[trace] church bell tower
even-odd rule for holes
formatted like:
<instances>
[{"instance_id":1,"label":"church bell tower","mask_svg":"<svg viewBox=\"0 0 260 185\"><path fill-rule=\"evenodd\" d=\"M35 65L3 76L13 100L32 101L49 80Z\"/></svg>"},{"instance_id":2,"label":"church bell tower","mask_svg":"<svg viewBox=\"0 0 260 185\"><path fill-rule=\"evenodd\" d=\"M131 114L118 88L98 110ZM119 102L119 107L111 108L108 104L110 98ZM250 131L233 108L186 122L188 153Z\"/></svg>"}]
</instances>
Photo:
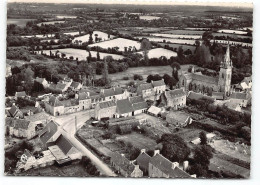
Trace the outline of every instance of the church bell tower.
<instances>
[{"instance_id":1,"label":"church bell tower","mask_svg":"<svg viewBox=\"0 0 260 185\"><path fill-rule=\"evenodd\" d=\"M230 48L228 44L227 48L226 53L224 57L224 60L221 62L219 74L219 78L218 82L219 90L220 92L224 92L225 96L230 94L231 86L232 66L232 62L230 58Z\"/></svg>"}]
</instances>

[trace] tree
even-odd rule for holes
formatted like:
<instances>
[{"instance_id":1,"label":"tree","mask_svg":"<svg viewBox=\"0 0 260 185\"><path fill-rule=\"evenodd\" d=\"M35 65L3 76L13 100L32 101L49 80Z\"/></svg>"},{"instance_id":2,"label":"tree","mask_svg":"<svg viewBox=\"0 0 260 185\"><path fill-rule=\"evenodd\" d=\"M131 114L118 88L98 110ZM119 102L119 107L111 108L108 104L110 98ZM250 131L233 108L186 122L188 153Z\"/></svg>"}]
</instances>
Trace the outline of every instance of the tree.
<instances>
[{"instance_id":1,"label":"tree","mask_svg":"<svg viewBox=\"0 0 260 185\"><path fill-rule=\"evenodd\" d=\"M190 153L190 149L182 138L176 135L170 134L163 134L161 137L160 142L161 142L163 146L161 151L162 155L171 161L182 162L185 160L186 160Z\"/></svg>"},{"instance_id":2,"label":"tree","mask_svg":"<svg viewBox=\"0 0 260 185\"><path fill-rule=\"evenodd\" d=\"M172 69L173 69L172 76L173 77L177 80L178 80L178 70L180 70L180 68L181 68L179 63L175 62L174 61L171 65Z\"/></svg>"},{"instance_id":3,"label":"tree","mask_svg":"<svg viewBox=\"0 0 260 185\"><path fill-rule=\"evenodd\" d=\"M204 131L201 131L199 135L199 136L201 143L199 144L203 145L206 145L207 143L207 139L206 135Z\"/></svg>"},{"instance_id":4,"label":"tree","mask_svg":"<svg viewBox=\"0 0 260 185\"><path fill-rule=\"evenodd\" d=\"M103 66L104 64L103 71L103 78L105 82L105 84L109 84L110 80L109 81L108 70L108 66L107 62L109 59L109 57L104 57L104 61Z\"/></svg>"},{"instance_id":5,"label":"tree","mask_svg":"<svg viewBox=\"0 0 260 185\"><path fill-rule=\"evenodd\" d=\"M201 164L202 167L207 170L208 168L209 163L210 165L210 160L213 156L212 152L212 148L210 146L206 145L198 145L195 149L194 153L194 157L193 157L196 162L196 163Z\"/></svg>"},{"instance_id":6,"label":"tree","mask_svg":"<svg viewBox=\"0 0 260 185\"><path fill-rule=\"evenodd\" d=\"M141 50L143 50L144 58L145 62L148 62L148 58L149 60L148 55L148 50L151 49L151 44L149 40L145 38L141 41Z\"/></svg>"},{"instance_id":7,"label":"tree","mask_svg":"<svg viewBox=\"0 0 260 185\"><path fill-rule=\"evenodd\" d=\"M97 53L97 61L100 61L100 55L98 50Z\"/></svg>"}]
</instances>

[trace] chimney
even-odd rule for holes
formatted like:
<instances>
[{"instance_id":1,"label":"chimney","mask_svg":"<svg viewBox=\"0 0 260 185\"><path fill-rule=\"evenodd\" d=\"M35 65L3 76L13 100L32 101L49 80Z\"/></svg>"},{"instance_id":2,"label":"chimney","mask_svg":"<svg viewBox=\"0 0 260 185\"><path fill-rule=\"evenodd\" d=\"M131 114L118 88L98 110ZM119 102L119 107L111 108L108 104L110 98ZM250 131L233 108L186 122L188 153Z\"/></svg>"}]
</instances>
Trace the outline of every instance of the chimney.
<instances>
[{"instance_id":1,"label":"chimney","mask_svg":"<svg viewBox=\"0 0 260 185\"><path fill-rule=\"evenodd\" d=\"M154 156L158 154L160 154L160 150L155 150L154 152Z\"/></svg>"},{"instance_id":2,"label":"chimney","mask_svg":"<svg viewBox=\"0 0 260 185\"><path fill-rule=\"evenodd\" d=\"M139 165L133 165L135 166L135 170L139 170Z\"/></svg>"},{"instance_id":3,"label":"chimney","mask_svg":"<svg viewBox=\"0 0 260 185\"><path fill-rule=\"evenodd\" d=\"M184 161L183 164L183 170L186 171L189 165L189 162L188 161Z\"/></svg>"},{"instance_id":4,"label":"chimney","mask_svg":"<svg viewBox=\"0 0 260 185\"><path fill-rule=\"evenodd\" d=\"M141 149L141 154L146 152L146 149Z\"/></svg>"},{"instance_id":5,"label":"chimney","mask_svg":"<svg viewBox=\"0 0 260 185\"><path fill-rule=\"evenodd\" d=\"M174 168L179 167L179 163L177 162L173 162L172 165L172 169L176 169Z\"/></svg>"},{"instance_id":6,"label":"chimney","mask_svg":"<svg viewBox=\"0 0 260 185\"><path fill-rule=\"evenodd\" d=\"M190 176L193 178L196 178L196 174L194 174Z\"/></svg>"},{"instance_id":7,"label":"chimney","mask_svg":"<svg viewBox=\"0 0 260 185\"><path fill-rule=\"evenodd\" d=\"M75 99L78 99L79 97L79 95L77 94L75 94Z\"/></svg>"},{"instance_id":8,"label":"chimney","mask_svg":"<svg viewBox=\"0 0 260 185\"><path fill-rule=\"evenodd\" d=\"M125 154L121 154L122 157L125 157Z\"/></svg>"},{"instance_id":9,"label":"chimney","mask_svg":"<svg viewBox=\"0 0 260 185\"><path fill-rule=\"evenodd\" d=\"M130 164L135 164L136 160L132 160L131 162L130 160Z\"/></svg>"},{"instance_id":10,"label":"chimney","mask_svg":"<svg viewBox=\"0 0 260 185\"><path fill-rule=\"evenodd\" d=\"M86 92L87 96L90 96L90 93L88 92Z\"/></svg>"}]
</instances>

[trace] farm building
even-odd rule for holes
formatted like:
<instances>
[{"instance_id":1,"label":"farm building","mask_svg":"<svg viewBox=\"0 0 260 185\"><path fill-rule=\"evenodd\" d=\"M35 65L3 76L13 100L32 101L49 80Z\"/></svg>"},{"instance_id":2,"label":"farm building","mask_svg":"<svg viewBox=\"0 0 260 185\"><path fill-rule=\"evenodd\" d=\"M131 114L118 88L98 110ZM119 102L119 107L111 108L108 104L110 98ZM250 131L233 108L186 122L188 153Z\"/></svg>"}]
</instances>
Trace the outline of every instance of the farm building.
<instances>
[{"instance_id":1,"label":"farm building","mask_svg":"<svg viewBox=\"0 0 260 185\"><path fill-rule=\"evenodd\" d=\"M230 96L230 101L234 103L239 103L241 107L247 107L248 103L249 104L251 97L249 93L243 93L237 92L233 92Z\"/></svg>"},{"instance_id":2,"label":"farm building","mask_svg":"<svg viewBox=\"0 0 260 185\"><path fill-rule=\"evenodd\" d=\"M151 81L151 83L154 89L155 93L155 94L159 94L163 93L166 89L166 85L163 79L161 80L155 81Z\"/></svg>"},{"instance_id":3,"label":"farm building","mask_svg":"<svg viewBox=\"0 0 260 185\"><path fill-rule=\"evenodd\" d=\"M180 167L178 162L172 162L168 160L168 159L161 155L159 150L155 150L154 152L154 156L150 158L149 165L148 173L149 177L158 178L164 177L167 178L192 178L192 176L188 174L185 170L186 170L188 165L187 162L184 162L183 169Z\"/></svg>"},{"instance_id":4,"label":"farm building","mask_svg":"<svg viewBox=\"0 0 260 185\"><path fill-rule=\"evenodd\" d=\"M147 110L148 106L144 99L143 100L142 96L132 96L134 97L129 97L129 101L130 101L133 107L134 111L134 115L135 115L145 112Z\"/></svg>"},{"instance_id":5,"label":"farm building","mask_svg":"<svg viewBox=\"0 0 260 185\"><path fill-rule=\"evenodd\" d=\"M176 110L181 107L187 106L186 105L186 93L182 90L184 89L176 89L174 90L166 91L161 95L161 99L162 103L169 107L173 107Z\"/></svg>"},{"instance_id":6,"label":"farm building","mask_svg":"<svg viewBox=\"0 0 260 185\"><path fill-rule=\"evenodd\" d=\"M192 118L187 114L183 112L179 111L170 111L169 114L166 115L166 119L167 123L175 125L177 127L184 127L192 123Z\"/></svg>"},{"instance_id":7,"label":"farm building","mask_svg":"<svg viewBox=\"0 0 260 185\"><path fill-rule=\"evenodd\" d=\"M75 82L73 81L70 86L71 89L74 90L80 90L82 88L82 84L78 82Z\"/></svg>"},{"instance_id":8,"label":"farm building","mask_svg":"<svg viewBox=\"0 0 260 185\"><path fill-rule=\"evenodd\" d=\"M114 88L106 89L101 89L100 95L106 99L103 101L109 101L114 100L114 101L128 98L129 96L129 95L128 91L123 89L119 87L112 87Z\"/></svg>"},{"instance_id":9,"label":"farm building","mask_svg":"<svg viewBox=\"0 0 260 185\"><path fill-rule=\"evenodd\" d=\"M143 172L145 176L148 175L149 165L149 164L151 157L147 154L145 149L142 149L139 155L136 159L137 166L138 164L140 168Z\"/></svg>"},{"instance_id":10,"label":"farm building","mask_svg":"<svg viewBox=\"0 0 260 185\"><path fill-rule=\"evenodd\" d=\"M119 154L118 152L114 152L114 155L111 155L110 163L119 173L125 177L143 177L143 172L140 170L139 165L135 165L133 162L128 160L123 154Z\"/></svg>"},{"instance_id":11,"label":"farm building","mask_svg":"<svg viewBox=\"0 0 260 185\"><path fill-rule=\"evenodd\" d=\"M116 114L115 114L117 118L121 117L125 117L134 116L134 110L130 101L128 100L130 99L123 99L121 100L117 100L116 103L117 108L116 109Z\"/></svg>"},{"instance_id":12,"label":"farm building","mask_svg":"<svg viewBox=\"0 0 260 185\"><path fill-rule=\"evenodd\" d=\"M115 116L116 110L117 107L115 102L111 101L107 101L105 102L101 102L96 105L95 110L95 117L98 121L99 120L102 118L113 118Z\"/></svg>"},{"instance_id":13,"label":"farm building","mask_svg":"<svg viewBox=\"0 0 260 185\"><path fill-rule=\"evenodd\" d=\"M32 122L22 119L13 119L7 127L9 127L9 133L11 136L15 136L15 137L31 139L32 138L36 135L36 124Z\"/></svg>"}]
</instances>

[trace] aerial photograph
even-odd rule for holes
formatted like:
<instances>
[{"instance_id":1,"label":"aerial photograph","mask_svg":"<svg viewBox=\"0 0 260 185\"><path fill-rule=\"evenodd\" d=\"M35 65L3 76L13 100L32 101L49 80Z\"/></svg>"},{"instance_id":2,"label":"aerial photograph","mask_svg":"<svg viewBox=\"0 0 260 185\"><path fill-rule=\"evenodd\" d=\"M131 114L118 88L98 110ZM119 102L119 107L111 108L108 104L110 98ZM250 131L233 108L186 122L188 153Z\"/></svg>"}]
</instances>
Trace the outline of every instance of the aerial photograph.
<instances>
[{"instance_id":1,"label":"aerial photograph","mask_svg":"<svg viewBox=\"0 0 260 185\"><path fill-rule=\"evenodd\" d=\"M7 11L6 26L5 93L4 156L4 176L77 177L151 178L188 179L250 179L251 149L251 110L252 86L253 3L218 4L214 3L197 4L181 3L156 4L118 3L97 3L93 2L77 3L77 1L43 0L11 0L6 3Z\"/></svg>"}]
</instances>

